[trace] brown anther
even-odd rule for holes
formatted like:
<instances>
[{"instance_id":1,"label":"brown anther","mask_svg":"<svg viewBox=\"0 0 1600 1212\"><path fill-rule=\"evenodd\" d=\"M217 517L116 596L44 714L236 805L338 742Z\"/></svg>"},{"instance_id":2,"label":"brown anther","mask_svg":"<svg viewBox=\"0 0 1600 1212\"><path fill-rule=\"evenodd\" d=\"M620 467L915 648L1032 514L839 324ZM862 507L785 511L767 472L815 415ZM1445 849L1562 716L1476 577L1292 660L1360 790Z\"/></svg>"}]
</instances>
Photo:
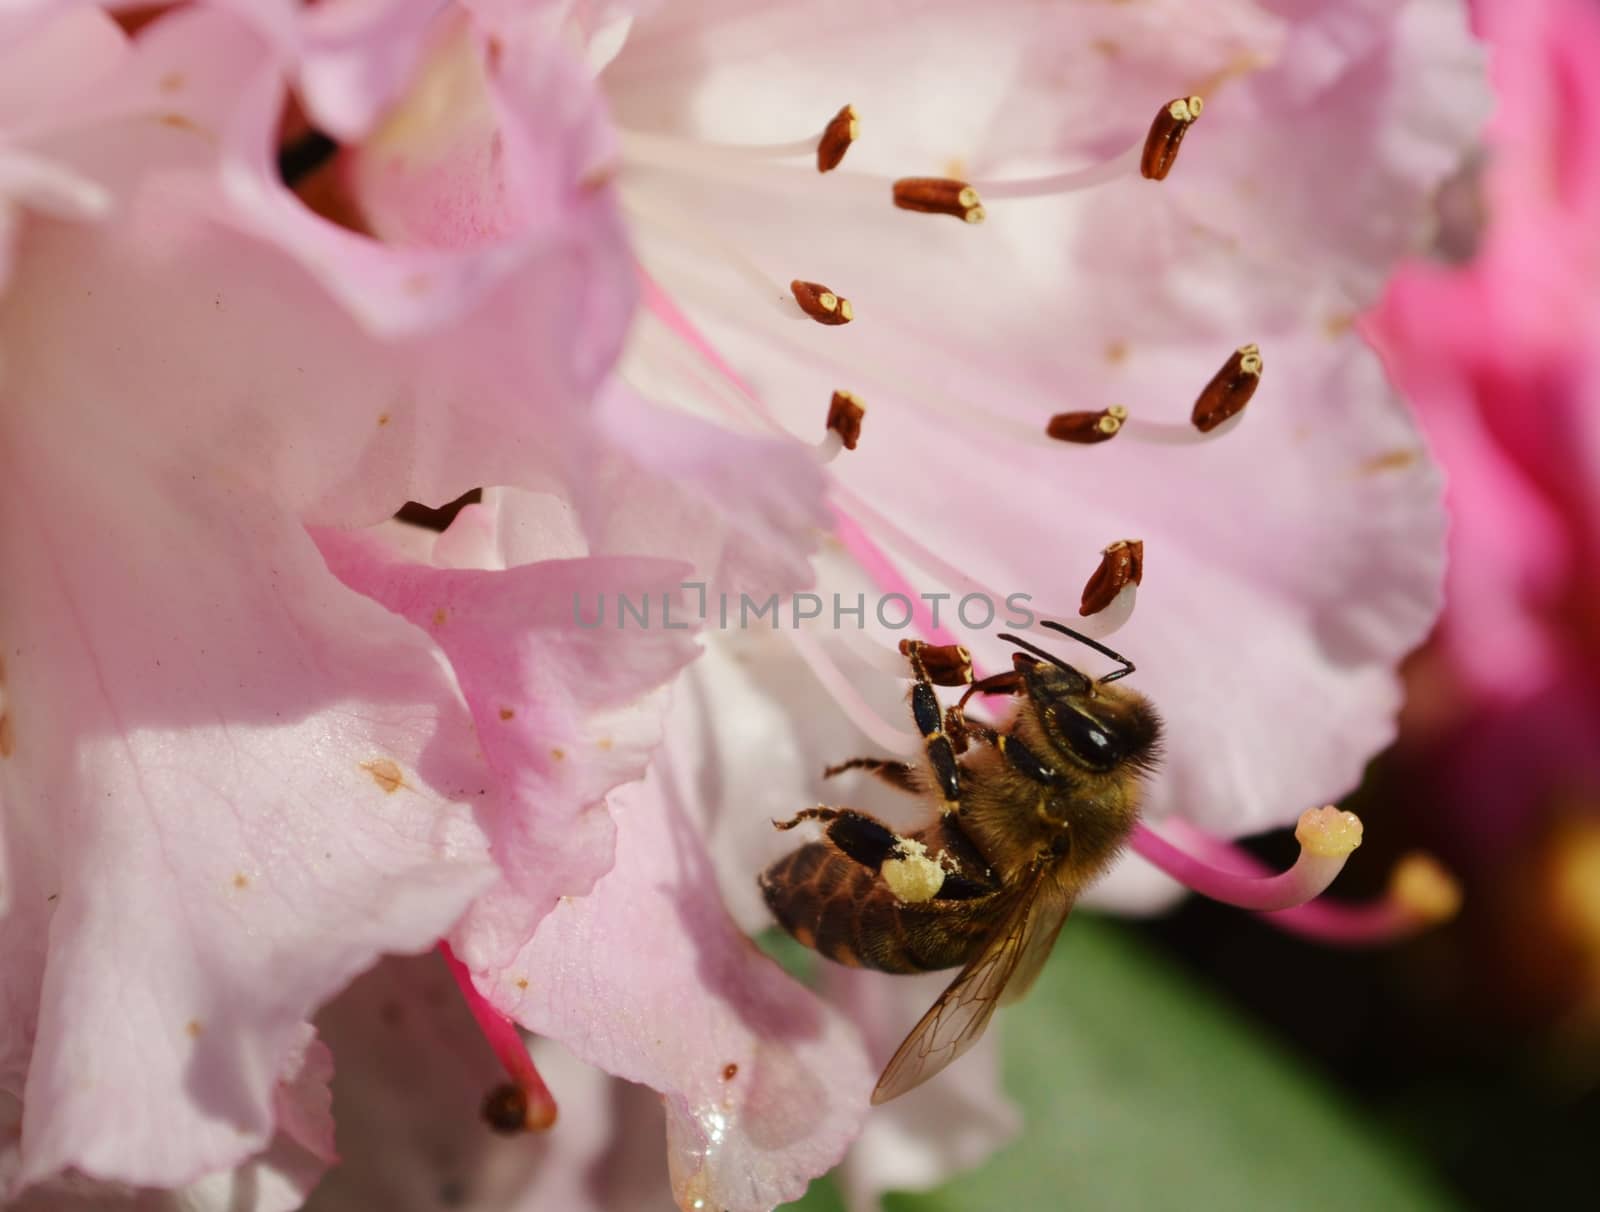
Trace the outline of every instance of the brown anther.
<instances>
[{"instance_id":1,"label":"brown anther","mask_svg":"<svg viewBox=\"0 0 1600 1212\"><path fill-rule=\"evenodd\" d=\"M902 655L909 657L914 647L921 657L922 665L930 680L937 685L951 687L968 685L972 680L972 660L970 651L961 645L930 645L925 642L903 639L898 646Z\"/></svg>"},{"instance_id":2,"label":"brown anther","mask_svg":"<svg viewBox=\"0 0 1600 1212\"><path fill-rule=\"evenodd\" d=\"M518 1084L504 1083L493 1088L484 1098L481 1109L482 1118L495 1132L505 1135L513 1135L528 1130L528 1112L529 1104L526 1092Z\"/></svg>"},{"instance_id":3,"label":"brown anther","mask_svg":"<svg viewBox=\"0 0 1600 1212\"><path fill-rule=\"evenodd\" d=\"M1200 96L1173 99L1159 111L1151 126L1142 152L1140 168L1143 177L1158 181L1165 179L1175 163L1182 140L1188 129L1200 116L1204 102Z\"/></svg>"},{"instance_id":4,"label":"brown anther","mask_svg":"<svg viewBox=\"0 0 1600 1212\"><path fill-rule=\"evenodd\" d=\"M816 153L818 173L829 173L840 164L850 146L859 136L859 118L853 106L847 104L840 109L828 123L819 140Z\"/></svg>"},{"instance_id":5,"label":"brown anther","mask_svg":"<svg viewBox=\"0 0 1600 1212\"><path fill-rule=\"evenodd\" d=\"M824 285L795 279L789 286L797 304L805 314L820 323L827 325L840 325L848 323L853 319L853 309L848 299L838 295Z\"/></svg>"},{"instance_id":6,"label":"brown anther","mask_svg":"<svg viewBox=\"0 0 1600 1212\"><path fill-rule=\"evenodd\" d=\"M1263 363L1258 346L1250 344L1238 348L1201 392L1194 405L1191 416L1192 423L1201 433L1207 433L1242 411L1250 401L1260 381Z\"/></svg>"},{"instance_id":7,"label":"brown anther","mask_svg":"<svg viewBox=\"0 0 1600 1212\"><path fill-rule=\"evenodd\" d=\"M1109 440L1119 432L1127 417L1127 410L1118 404L1103 410L1068 412L1054 415L1047 424L1046 432L1051 438L1077 444L1097 444Z\"/></svg>"},{"instance_id":8,"label":"brown anther","mask_svg":"<svg viewBox=\"0 0 1600 1212\"><path fill-rule=\"evenodd\" d=\"M1101 562L1084 586L1080 606L1080 615L1087 617L1098 613L1110 606L1125 586L1142 584L1143 540L1120 540L1103 549Z\"/></svg>"},{"instance_id":9,"label":"brown anther","mask_svg":"<svg viewBox=\"0 0 1600 1212\"><path fill-rule=\"evenodd\" d=\"M985 212L976 189L966 182L945 178L902 178L893 183L892 191L894 204L900 208L919 212L950 215L972 224L981 223L985 217Z\"/></svg>"},{"instance_id":10,"label":"brown anther","mask_svg":"<svg viewBox=\"0 0 1600 1212\"><path fill-rule=\"evenodd\" d=\"M854 450L859 439L865 406L853 392L836 390L832 395L826 422L826 428L839 434L845 449Z\"/></svg>"}]
</instances>

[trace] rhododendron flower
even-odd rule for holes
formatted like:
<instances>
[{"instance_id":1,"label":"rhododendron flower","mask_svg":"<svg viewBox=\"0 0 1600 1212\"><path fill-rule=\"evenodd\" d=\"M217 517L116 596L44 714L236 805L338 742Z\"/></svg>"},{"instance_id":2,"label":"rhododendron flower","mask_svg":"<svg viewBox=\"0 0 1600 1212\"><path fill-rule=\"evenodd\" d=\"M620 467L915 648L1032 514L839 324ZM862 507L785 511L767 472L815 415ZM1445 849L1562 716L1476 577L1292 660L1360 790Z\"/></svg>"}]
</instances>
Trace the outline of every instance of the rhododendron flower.
<instances>
[{"instance_id":1,"label":"rhododendron flower","mask_svg":"<svg viewBox=\"0 0 1600 1212\"><path fill-rule=\"evenodd\" d=\"M445 935L458 986L526 1099L544 1093L507 1019L663 1097L671 1190L683 1208L765 1209L797 1195L861 1133L876 1064L913 989L868 1006L866 976L847 978L837 1008L792 982L744 937L762 924L752 875L782 841L766 823L814 800L821 765L870 749L909 750L892 624L711 639L663 726L661 688L694 654L688 631L576 627L573 601L708 592L784 596L803 586L819 532L818 592L906 596L924 639L962 639L983 671L1001 667L991 622L932 617L918 591L1029 602L1038 615L1069 619L1106 546L1127 539L1084 603L1093 635L1119 634L1172 738L1146 810L1196 855L1147 830L1138 849L1200 889L1266 910L1315 896L1339 864L1316 857L1259 881L1205 861L1207 841L1283 824L1346 790L1391 730L1395 665L1436 608L1441 523L1432 471L1352 324L1392 260L1425 235L1426 198L1456 160L1480 110L1473 53L1447 0L1331 5L1002 5L976 19L968 4L523 4L285 3L177 7L124 38L93 10L38 4L14 34L21 55L66 20L92 23L114 53L25 153L92 183L71 225L24 212L0 320L9 515L39 518L0 537L5 693L5 1090L22 1101L9 1190L77 1169L92 1178L291 1206L331 1153L306 1019L382 952L418 952ZM853 1166L858 1197L978 1159L1009 1123L981 1081L966 1136L923 1148L937 1085L873 1120L878 1152ZM403 501L448 502L483 487L437 540L382 523ZM1177 885L1132 860L1106 882L1105 903L1149 906Z\"/></svg>"},{"instance_id":2,"label":"rhododendron flower","mask_svg":"<svg viewBox=\"0 0 1600 1212\"><path fill-rule=\"evenodd\" d=\"M179 8L127 35L97 10L47 7L6 31L5 51L25 65L90 44L99 58L78 92L59 96L54 123L7 130L29 159L98 200L61 220L31 192L8 192L10 272L0 304L0 438L9 523L0 544L4 662L0 717L0 799L5 803L0 1063L7 1134L0 1171L9 1194L62 1173L279 1208L295 1205L334 1151L326 1116L311 1112L328 1066L304 1021L379 954L429 948L471 909L481 930L519 945L560 896L585 893L614 860L606 791L639 775L658 730L659 686L694 653L686 633L658 631L625 648L571 629L571 599L582 591L660 592L737 565L758 522L763 568L801 570L818 516L819 474L805 450L656 412L636 398L596 399L633 296L612 198L585 178L595 134L591 105L550 112L536 95L502 96L503 189L484 188L453 211L469 233L387 245L313 214L277 179L276 150L286 82L274 48L231 14ZM462 570L364 533L409 499L442 500L482 483L520 485L558 498L587 544L560 549L528 536L508 558ZM696 548L629 544L668 507L696 524ZM564 77L531 69L514 78L529 89L564 87ZM756 486L727 469L760 467Z\"/></svg>"}]
</instances>

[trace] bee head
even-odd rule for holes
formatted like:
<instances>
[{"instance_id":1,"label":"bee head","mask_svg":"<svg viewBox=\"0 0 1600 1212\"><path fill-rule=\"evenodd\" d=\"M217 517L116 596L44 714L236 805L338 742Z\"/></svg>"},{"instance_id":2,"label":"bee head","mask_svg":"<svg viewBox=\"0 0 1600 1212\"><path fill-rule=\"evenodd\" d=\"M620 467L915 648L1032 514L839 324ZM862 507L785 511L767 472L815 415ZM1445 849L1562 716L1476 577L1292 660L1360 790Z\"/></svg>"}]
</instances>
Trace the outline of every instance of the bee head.
<instances>
[{"instance_id":1,"label":"bee head","mask_svg":"<svg viewBox=\"0 0 1600 1212\"><path fill-rule=\"evenodd\" d=\"M1142 695L1112 684L1135 669L1131 662L1094 641L1049 621L1045 625L1078 639L1122 663L1123 668L1096 681L1051 654L1011 635L1000 637L1038 655L1013 654L1013 667L1021 676L1040 725L1052 747L1084 769L1104 774L1124 765L1147 766L1155 758L1160 721Z\"/></svg>"}]
</instances>

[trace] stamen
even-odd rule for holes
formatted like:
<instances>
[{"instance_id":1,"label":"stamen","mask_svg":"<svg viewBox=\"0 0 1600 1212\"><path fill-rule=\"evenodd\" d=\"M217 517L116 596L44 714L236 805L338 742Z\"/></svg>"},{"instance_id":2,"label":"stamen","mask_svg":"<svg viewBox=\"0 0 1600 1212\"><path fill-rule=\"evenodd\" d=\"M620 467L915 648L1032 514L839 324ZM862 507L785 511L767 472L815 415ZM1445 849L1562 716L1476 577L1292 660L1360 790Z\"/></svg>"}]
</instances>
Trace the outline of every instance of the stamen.
<instances>
[{"instance_id":1,"label":"stamen","mask_svg":"<svg viewBox=\"0 0 1600 1212\"><path fill-rule=\"evenodd\" d=\"M1109 440L1120 432L1128 417L1127 409L1118 404L1105 409L1096 411L1076 411L1057 414L1051 418L1046 427L1046 434L1055 440L1077 444L1098 444Z\"/></svg>"},{"instance_id":2,"label":"stamen","mask_svg":"<svg viewBox=\"0 0 1600 1212\"><path fill-rule=\"evenodd\" d=\"M1414 852L1401 858L1391 873L1386 894L1378 900L1364 903L1346 903L1324 900L1264 915L1263 920L1278 928L1328 944L1351 946L1383 945L1406 939L1452 918L1459 910L1462 897L1459 882L1435 859L1426 853ZM1206 856L1209 862L1240 873L1258 876L1269 873L1265 864L1245 850L1215 838L1176 819L1166 825L1167 832L1192 851Z\"/></svg>"},{"instance_id":3,"label":"stamen","mask_svg":"<svg viewBox=\"0 0 1600 1212\"><path fill-rule=\"evenodd\" d=\"M912 536L860 497L841 485L835 485L833 492L838 506L836 513L843 513L853 523L864 525L923 571L930 574L948 588L963 595L976 594L997 603L1005 601L1005 595L995 593L991 587L969 576ZM1059 622L1094 638L1102 638L1126 622L1127 616L1116 618L1115 608L1086 620L1069 619L1066 614L1049 610L1035 610L1037 616ZM934 633L925 628L923 634L937 634L954 642L947 632ZM887 587L879 577L881 587Z\"/></svg>"},{"instance_id":4,"label":"stamen","mask_svg":"<svg viewBox=\"0 0 1600 1212\"><path fill-rule=\"evenodd\" d=\"M805 663L855 726L875 744L888 752L903 756L918 754L922 748L921 738L889 723L866 701L826 654L815 638L805 630L796 630L788 634Z\"/></svg>"},{"instance_id":5,"label":"stamen","mask_svg":"<svg viewBox=\"0 0 1600 1212\"><path fill-rule=\"evenodd\" d=\"M903 657L910 658L913 644L917 646L924 670L935 685L950 687L965 686L973 681L973 667L971 652L962 645L935 645L911 639L902 639L899 644L899 650ZM905 675L910 676L909 664Z\"/></svg>"},{"instance_id":6,"label":"stamen","mask_svg":"<svg viewBox=\"0 0 1600 1212\"><path fill-rule=\"evenodd\" d=\"M1328 944L1351 946L1387 945L1404 940L1451 919L1459 910L1462 898L1459 883L1430 855L1415 852L1402 858L1391 874L1386 895L1373 903L1351 904L1321 901L1265 916L1264 920L1282 929Z\"/></svg>"},{"instance_id":7,"label":"stamen","mask_svg":"<svg viewBox=\"0 0 1600 1212\"><path fill-rule=\"evenodd\" d=\"M1308 903L1327 889L1361 841L1362 824L1356 815L1328 806L1303 813L1295 832L1302 851L1290 870L1275 876L1259 877L1222 870L1182 850L1146 826L1137 826L1131 841L1133 851L1201 895L1242 908L1263 911L1284 910Z\"/></svg>"},{"instance_id":8,"label":"stamen","mask_svg":"<svg viewBox=\"0 0 1600 1212\"><path fill-rule=\"evenodd\" d=\"M806 315L821 324L832 326L843 325L853 320L853 309L849 300L838 295L822 284L793 279L790 285L790 290L797 304Z\"/></svg>"},{"instance_id":9,"label":"stamen","mask_svg":"<svg viewBox=\"0 0 1600 1212\"><path fill-rule=\"evenodd\" d=\"M819 133L801 139L768 143L722 142L622 129L619 138L624 162L695 172L707 168L718 162L736 169L740 162L788 159L815 156L818 172L826 173L839 165L850 146L859 136L859 116L852 105L845 105L833 116Z\"/></svg>"},{"instance_id":10,"label":"stamen","mask_svg":"<svg viewBox=\"0 0 1600 1212\"><path fill-rule=\"evenodd\" d=\"M794 316L787 303L789 294L746 255L701 226L661 209L643 204L633 195L624 195L623 206L637 225L656 227L674 238L674 242L693 248L700 248L738 273L752 288L758 297L773 301L776 313L787 319ZM750 316L749 308L741 308L740 315Z\"/></svg>"},{"instance_id":11,"label":"stamen","mask_svg":"<svg viewBox=\"0 0 1600 1212\"><path fill-rule=\"evenodd\" d=\"M854 450L860 435L865 406L853 392L837 390L832 395L826 422L826 429L837 433L845 449Z\"/></svg>"},{"instance_id":12,"label":"stamen","mask_svg":"<svg viewBox=\"0 0 1600 1212\"><path fill-rule=\"evenodd\" d=\"M440 941L438 948L459 988L482 1033L512 1080L509 1084L496 1087L487 1094L483 1104L484 1118L497 1132L538 1131L551 1127L557 1120L557 1107L553 1097L536 1069L515 1025L502 1015L478 992L470 974L446 942ZM513 1115L518 1109L521 1113L520 1120Z\"/></svg>"},{"instance_id":13,"label":"stamen","mask_svg":"<svg viewBox=\"0 0 1600 1212\"><path fill-rule=\"evenodd\" d=\"M985 198L1007 200L1068 194L1094 188L1132 175L1140 166L1143 144L1135 143L1108 160L1079 169L1029 178L973 182L973 187Z\"/></svg>"},{"instance_id":14,"label":"stamen","mask_svg":"<svg viewBox=\"0 0 1600 1212\"><path fill-rule=\"evenodd\" d=\"M982 223L986 215L978 191L971 185L963 181L946 178L903 178L893 182L892 193L894 205L900 208L913 211L948 215L972 224Z\"/></svg>"},{"instance_id":15,"label":"stamen","mask_svg":"<svg viewBox=\"0 0 1600 1212\"><path fill-rule=\"evenodd\" d=\"M1253 396L1259 383L1263 368L1259 347L1253 343L1238 348L1201 392L1194 405L1191 416L1192 425L1202 433L1209 433L1242 412Z\"/></svg>"},{"instance_id":16,"label":"stamen","mask_svg":"<svg viewBox=\"0 0 1600 1212\"><path fill-rule=\"evenodd\" d=\"M1198 95L1171 100L1156 116L1147 135L1140 161L1140 171L1145 178L1160 181L1166 178L1175 163L1180 146L1187 131L1200 116L1204 102Z\"/></svg>"},{"instance_id":17,"label":"stamen","mask_svg":"<svg viewBox=\"0 0 1600 1212\"><path fill-rule=\"evenodd\" d=\"M853 106L847 104L829 121L816 145L817 168L819 173L827 173L838 167L852 143L859 137L859 118Z\"/></svg>"},{"instance_id":18,"label":"stamen","mask_svg":"<svg viewBox=\"0 0 1600 1212\"><path fill-rule=\"evenodd\" d=\"M1143 556L1143 542L1139 540L1120 540L1103 549L1100 563L1085 585L1080 603L1080 614L1085 617L1099 614L1106 610L1125 589L1132 589L1142 583Z\"/></svg>"}]
</instances>

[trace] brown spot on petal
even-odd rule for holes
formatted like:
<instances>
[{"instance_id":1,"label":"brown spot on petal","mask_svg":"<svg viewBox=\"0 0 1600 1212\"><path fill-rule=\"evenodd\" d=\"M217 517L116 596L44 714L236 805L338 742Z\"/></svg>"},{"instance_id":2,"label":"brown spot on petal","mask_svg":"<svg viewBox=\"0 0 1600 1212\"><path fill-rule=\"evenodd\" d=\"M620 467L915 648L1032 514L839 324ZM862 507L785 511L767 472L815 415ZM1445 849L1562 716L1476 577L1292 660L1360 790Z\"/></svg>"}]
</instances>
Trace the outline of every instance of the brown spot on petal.
<instances>
[{"instance_id":1,"label":"brown spot on petal","mask_svg":"<svg viewBox=\"0 0 1600 1212\"><path fill-rule=\"evenodd\" d=\"M609 751L613 748L614 742L612 738L606 737L596 740L596 747L602 751Z\"/></svg>"},{"instance_id":2,"label":"brown spot on petal","mask_svg":"<svg viewBox=\"0 0 1600 1212\"><path fill-rule=\"evenodd\" d=\"M448 609L442 606L435 609L432 616L432 624L436 627L442 627L448 619Z\"/></svg>"},{"instance_id":3,"label":"brown spot on petal","mask_svg":"<svg viewBox=\"0 0 1600 1212\"><path fill-rule=\"evenodd\" d=\"M551 756L554 761L563 761L566 755L564 749L559 747L556 747L551 749Z\"/></svg>"},{"instance_id":4,"label":"brown spot on petal","mask_svg":"<svg viewBox=\"0 0 1600 1212\"><path fill-rule=\"evenodd\" d=\"M160 114L157 121L161 124L170 128L203 135L209 135L209 132L184 114L175 111Z\"/></svg>"},{"instance_id":5,"label":"brown spot on petal","mask_svg":"<svg viewBox=\"0 0 1600 1212\"><path fill-rule=\"evenodd\" d=\"M527 978L524 977L519 979L515 982L517 989L526 991L529 987L529 982Z\"/></svg>"},{"instance_id":6,"label":"brown spot on petal","mask_svg":"<svg viewBox=\"0 0 1600 1212\"><path fill-rule=\"evenodd\" d=\"M1118 365L1126 361L1129 353L1129 346L1126 340L1116 339L1106 343L1104 353L1105 359L1109 364Z\"/></svg>"},{"instance_id":7,"label":"brown spot on petal","mask_svg":"<svg viewBox=\"0 0 1600 1212\"><path fill-rule=\"evenodd\" d=\"M0 758L8 758L13 754L15 746L14 731L10 713L0 715Z\"/></svg>"},{"instance_id":8,"label":"brown spot on petal","mask_svg":"<svg viewBox=\"0 0 1600 1212\"><path fill-rule=\"evenodd\" d=\"M165 94L171 94L180 91L186 83L186 77L182 72L172 71L162 75L158 81L158 89Z\"/></svg>"},{"instance_id":9,"label":"brown spot on petal","mask_svg":"<svg viewBox=\"0 0 1600 1212\"><path fill-rule=\"evenodd\" d=\"M1331 340L1338 340L1351 331L1355 324L1356 316L1349 312L1339 312L1328 315L1324 318L1322 327L1325 335Z\"/></svg>"},{"instance_id":10,"label":"brown spot on petal","mask_svg":"<svg viewBox=\"0 0 1600 1212\"><path fill-rule=\"evenodd\" d=\"M199 1020L191 1019L186 1025L185 1029L188 1036L192 1038L198 1038L203 1034L204 1026Z\"/></svg>"},{"instance_id":11,"label":"brown spot on petal","mask_svg":"<svg viewBox=\"0 0 1600 1212\"><path fill-rule=\"evenodd\" d=\"M383 427L389 424L391 419L390 415L386 412L379 415L377 421L378 427Z\"/></svg>"},{"instance_id":12,"label":"brown spot on petal","mask_svg":"<svg viewBox=\"0 0 1600 1212\"><path fill-rule=\"evenodd\" d=\"M405 785L401 768L390 759L383 758L361 764L362 769L366 770L377 784L387 794L392 794Z\"/></svg>"},{"instance_id":13,"label":"brown spot on petal","mask_svg":"<svg viewBox=\"0 0 1600 1212\"><path fill-rule=\"evenodd\" d=\"M504 706L499 709L499 718L503 721L509 721L515 717L515 711L513 708Z\"/></svg>"},{"instance_id":14,"label":"brown spot on petal","mask_svg":"<svg viewBox=\"0 0 1600 1212\"><path fill-rule=\"evenodd\" d=\"M1377 455L1361 463L1358 468L1358 475L1375 475L1387 471L1404 470L1417 464L1422 459L1422 450L1413 449L1398 449Z\"/></svg>"},{"instance_id":15,"label":"brown spot on petal","mask_svg":"<svg viewBox=\"0 0 1600 1212\"><path fill-rule=\"evenodd\" d=\"M730 1062L724 1066L722 1073L723 1081L732 1081L736 1076L738 1072L738 1066L735 1062Z\"/></svg>"}]
</instances>

